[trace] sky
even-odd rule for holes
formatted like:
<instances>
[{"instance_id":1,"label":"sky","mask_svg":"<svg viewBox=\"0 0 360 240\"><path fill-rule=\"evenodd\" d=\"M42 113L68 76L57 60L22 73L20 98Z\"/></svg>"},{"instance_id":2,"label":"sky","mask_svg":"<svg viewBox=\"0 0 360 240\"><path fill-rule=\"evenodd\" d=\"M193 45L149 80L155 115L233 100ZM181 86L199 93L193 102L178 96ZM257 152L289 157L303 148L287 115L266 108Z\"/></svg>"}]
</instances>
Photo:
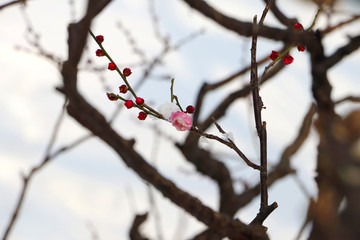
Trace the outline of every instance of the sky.
<instances>
[{"instance_id":1,"label":"sky","mask_svg":"<svg viewBox=\"0 0 360 240\"><path fill-rule=\"evenodd\" d=\"M78 239L107 239L128 239L127 233L135 214L151 211L148 221L141 230L152 239L159 239L159 233L165 239L187 239L204 228L202 224L185 213L144 183L134 172L126 167L113 151L96 138L89 138L85 142L55 158L34 176L18 219L9 239L13 240ZM28 2L26 9L15 6L0 11L0 27L2 31L0 42L0 68L2 73L0 87L0 234L4 232L20 193L22 185L22 175L28 174L31 168L41 162L57 118L61 111L64 98L55 88L61 85L61 76L55 63L39 55L30 42L38 43L46 52L64 61L67 57L67 24L80 19L84 12L86 1L75 1L72 6L68 1L36 0ZM155 68L150 78L136 92L155 108L170 100L169 77L165 80L161 76L175 77L175 91L183 106L194 104L196 95L203 81L215 82L247 65L250 58L250 39L241 38L209 21L178 0L155 0L154 4L159 23L160 33L168 36L171 44L177 44L191 34L204 32L185 44L177 51L171 51L165 55L163 64ZM112 125L124 136L137 139L135 148L167 177L215 210L218 203L216 186L212 181L197 174L193 166L184 161L179 151L174 148L171 141L182 141L187 134L179 132L168 123L150 119L140 123L137 119L137 110L122 110ZM275 165L283 149L296 135L298 127L311 102L308 54L293 51L294 62L260 90L266 108L263 112L263 119L267 121L269 164ZM147 0L113 1L93 22L92 29L95 34L102 34L105 38L104 46L118 65L132 68L131 83L134 87L140 81L144 69L139 63L141 59L133 51L128 41L128 37L132 37L148 59L153 59L163 51L161 43L156 37ZM269 202L277 201L279 206L265 222L271 239L284 240L294 239L305 216L307 198L292 176L269 188ZM116 73L106 71L107 60L94 57L97 45L90 39L79 69L79 91L109 119L119 104L106 100L105 91L116 91L121 82ZM233 133L237 144L252 159L258 158L256 137L249 98L235 103L220 124L225 130ZM358 51L329 71L329 78L334 87L333 98L338 99L351 94L358 95L360 84L357 71L360 55ZM292 166L298 170L298 175L311 196L316 196L316 187L313 180L315 167L317 135L312 128L309 138L292 161ZM263 1L212 0L208 2L230 16L250 21L255 14L262 15ZM231 167L234 178L251 182L257 182L258 176L241 162L234 153L215 142L203 141L202 146L223 157L225 163ZM305 27L310 25L317 9L315 5L301 1L283 1L277 3L288 15L297 18ZM87 131L66 115L59 131L53 152L87 135ZM360 23L356 23L335 32L325 39L326 54L330 54L338 47L346 43L346 35L359 34ZM216 105L217 100L225 96L233 89L246 84L249 80L248 73L227 86L210 94L206 99L204 113L209 113ZM250 222L258 211L259 203L258 197L235 215L243 222ZM282 45L272 41L260 39L258 43L258 58L266 56L273 50L280 49ZM360 5L349 1L341 1L338 9L359 13ZM357 105L344 105L338 106L339 113L346 114ZM270 12L265 22L269 25L279 26ZM341 13L333 15L332 22L346 19L346 14ZM322 16L318 19L316 27L326 26L327 20ZM234 186L240 191L243 187L239 180ZM210 132L216 134L216 129L211 127ZM154 128L162 132L161 138ZM121 29L127 29L126 37ZM27 30L31 25L32 33Z\"/></svg>"}]
</instances>

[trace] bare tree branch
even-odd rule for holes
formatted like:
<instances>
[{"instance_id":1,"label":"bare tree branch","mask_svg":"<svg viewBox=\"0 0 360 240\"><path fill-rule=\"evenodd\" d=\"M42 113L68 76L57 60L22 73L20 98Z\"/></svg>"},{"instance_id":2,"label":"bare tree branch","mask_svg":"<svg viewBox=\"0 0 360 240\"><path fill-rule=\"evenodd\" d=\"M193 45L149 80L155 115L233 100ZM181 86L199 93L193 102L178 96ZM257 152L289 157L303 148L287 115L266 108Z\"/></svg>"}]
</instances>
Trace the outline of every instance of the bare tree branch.
<instances>
[{"instance_id":1,"label":"bare tree branch","mask_svg":"<svg viewBox=\"0 0 360 240\"><path fill-rule=\"evenodd\" d=\"M290 174L294 173L294 170L290 166L290 160L293 155L298 151L308 136L312 125L312 120L316 111L316 105L312 104L303 119L302 124L296 137L284 150L277 164L270 172L268 176L268 185L270 186L277 181ZM241 208L247 204L255 197L260 194L260 184L258 184L253 187L245 191L237 196L236 207Z\"/></svg>"},{"instance_id":2,"label":"bare tree branch","mask_svg":"<svg viewBox=\"0 0 360 240\"><path fill-rule=\"evenodd\" d=\"M182 0L191 7L199 12L208 18L214 21L223 27L236 33L241 36L250 37L252 36L252 23L243 21L227 16L214 8L208 4L203 0ZM286 42L291 42L293 41L302 42L305 40L298 37L301 35L293 31L280 29L267 26L263 25L259 30L259 36L279 41ZM302 38L306 38L311 37L303 35Z\"/></svg>"},{"instance_id":3,"label":"bare tree branch","mask_svg":"<svg viewBox=\"0 0 360 240\"><path fill-rule=\"evenodd\" d=\"M20 3L22 4L26 4L27 0L16 0L0 5L0 10L2 10L7 7Z\"/></svg>"},{"instance_id":4,"label":"bare tree branch","mask_svg":"<svg viewBox=\"0 0 360 240\"><path fill-rule=\"evenodd\" d=\"M327 28L326 29L321 31L322 35L325 35L333 31L342 27L343 26L347 25L356 21L360 19L360 15L356 15L354 16L353 16L349 19L345 21L339 23L333 26L331 26Z\"/></svg>"},{"instance_id":5,"label":"bare tree branch","mask_svg":"<svg viewBox=\"0 0 360 240\"><path fill-rule=\"evenodd\" d=\"M50 153L52 148L54 144L60 128L62 122L65 114L65 108L67 103L67 99L65 99L65 101L62 107L62 109L58 118L56 122L49 142L47 147L45 151L45 155L41 163L31 169L30 173L26 176L23 176L23 184L21 192L15 208L14 208L12 216L10 220L2 238L2 240L6 240L14 226L18 216L21 210L28 187L30 182L37 172L43 168L50 160L51 158Z\"/></svg>"},{"instance_id":6,"label":"bare tree branch","mask_svg":"<svg viewBox=\"0 0 360 240\"><path fill-rule=\"evenodd\" d=\"M325 64L325 68L328 69L332 67L338 63L345 57L357 50L360 46L360 35L349 39L349 42L345 45L337 49L331 56L327 57Z\"/></svg>"},{"instance_id":7,"label":"bare tree branch","mask_svg":"<svg viewBox=\"0 0 360 240\"><path fill-rule=\"evenodd\" d=\"M273 2L270 7L271 11L278 20L284 25L290 27L288 26L293 26L298 21L295 19L291 19L286 16L285 15L278 7L276 3L278 1L273 1ZM271 0L264 0L265 3L267 3Z\"/></svg>"},{"instance_id":8,"label":"bare tree branch","mask_svg":"<svg viewBox=\"0 0 360 240\"><path fill-rule=\"evenodd\" d=\"M144 214L137 214L135 217L129 233L130 239L133 240L148 240L148 238L142 236L142 235L139 230L139 227L146 221L148 214L146 213Z\"/></svg>"}]
</instances>

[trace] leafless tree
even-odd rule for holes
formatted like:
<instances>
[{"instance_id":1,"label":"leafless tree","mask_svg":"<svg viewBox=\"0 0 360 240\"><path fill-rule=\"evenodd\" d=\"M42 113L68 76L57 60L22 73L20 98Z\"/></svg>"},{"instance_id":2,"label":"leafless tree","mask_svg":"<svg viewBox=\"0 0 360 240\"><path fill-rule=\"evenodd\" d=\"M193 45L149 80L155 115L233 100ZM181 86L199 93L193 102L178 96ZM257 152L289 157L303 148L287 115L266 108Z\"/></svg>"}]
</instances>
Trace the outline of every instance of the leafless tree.
<instances>
[{"instance_id":1,"label":"leafless tree","mask_svg":"<svg viewBox=\"0 0 360 240\"><path fill-rule=\"evenodd\" d=\"M348 37L348 42L329 55L325 54L323 41L333 31L359 20L359 15L349 16L346 21L334 23L323 29L317 29L312 26L303 31L296 31L293 27L298 21L287 16L278 6L277 1L264 0L264 9L259 19L244 21L228 16L203 0L182 0L188 7L224 28L242 37L251 38L251 57L248 64L226 78L211 84L204 82L198 93L193 118L193 125L183 142L174 142L186 161L194 165L198 173L211 179L216 183L219 190L219 205L217 209L212 209L160 173L156 168L149 163L149 156L143 156L134 148L135 140L127 139L111 125L113 119L106 119L99 110L82 96L77 86L80 60L86 50L87 41L94 41L89 34L93 20L111 1L107 0L89 0L85 16L79 21L68 25L68 56L66 60L62 60L45 51L43 47L37 44L32 45L39 54L56 63L62 76L62 85L56 89L64 95L64 105L45 154L40 164L32 168L29 174L23 177L23 187L16 206L2 239L9 239L9 234L17 220L28 188L28 184L39 171L58 155L75 147L87 139L95 136L100 139L117 153L119 158L143 180L180 208L207 226L206 230L195 235L192 239L268 239L267 229L263 224L266 218L271 219L271 212L276 211L277 203L268 203L268 187L287 176L296 174L296 170L291 167L290 162L307 138L311 127L315 126L319 139L317 156L316 181L318 192L316 199L310 199L306 218L303 227L312 222L309 239L343 239L354 240L360 238L360 208L358 202L360 198L360 156L359 152L360 130L360 109L356 109L346 116L341 116L334 107L345 102L359 102L360 96L348 96L343 99L332 99L332 86L328 78L328 72L360 47L360 34ZM309 77L312 83L311 91L314 101L304 117L297 136L283 151L275 166L269 167L267 161L267 138L266 123L262 118L263 106L260 87L263 83L271 81L285 66L281 59L291 47L297 45L305 46L310 57L311 71ZM246 149L242 149L229 138L222 138L207 132L211 126L215 126L220 134L226 133L218 123L236 100L243 99L251 94L256 133L259 139L259 160L253 162L246 155ZM200 137L205 137L231 148L249 167L249 171L257 171L260 180L239 193L235 191L234 184L229 167L222 161L221 156L215 156L209 151L199 146ZM158 21L157 15L153 13L153 20L157 37L164 47L162 52L153 59L147 59L128 29L120 23L118 28L125 33L133 50L139 57L144 68L140 84L146 80L155 66L163 61L166 54L177 50L190 39L201 33L192 34L178 43L174 44L156 28ZM90 133L69 146L53 151L53 145L65 111L81 125ZM214 109L203 118L199 117L204 108L204 98L213 91L246 74L250 76L247 86L230 91L227 96L214 103ZM257 38L269 39L282 43L283 47L277 60L264 67L268 59L256 59ZM260 195L259 210L249 224L233 217L238 211ZM130 239L147 239L139 230L139 226L146 221L148 214L137 214L134 219L130 232ZM277 27L271 27L266 24L266 15L270 11L279 22ZM17 4L25 5L27 1L13 1L0 6L2 11ZM146 109L155 112L155 117L164 118L150 107ZM322 14L321 2L317 1L320 7L318 14ZM259 66L266 70L263 74Z\"/></svg>"}]
</instances>

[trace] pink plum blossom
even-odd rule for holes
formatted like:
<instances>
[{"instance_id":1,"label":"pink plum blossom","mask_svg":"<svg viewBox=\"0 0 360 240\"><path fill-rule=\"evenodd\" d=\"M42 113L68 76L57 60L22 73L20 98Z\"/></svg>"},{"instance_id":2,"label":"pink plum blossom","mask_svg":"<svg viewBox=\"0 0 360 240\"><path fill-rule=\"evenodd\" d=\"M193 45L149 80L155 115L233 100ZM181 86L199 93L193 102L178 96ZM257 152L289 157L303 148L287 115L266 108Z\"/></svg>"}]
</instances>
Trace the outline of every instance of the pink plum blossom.
<instances>
[{"instance_id":1,"label":"pink plum blossom","mask_svg":"<svg viewBox=\"0 0 360 240\"><path fill-rule=\"evenodd\" d=\"M179 131L183 131L190 130L192 125L192 119L189 115L184 112L176 111L177 112L173 112L170 117L169 120L175 128Z\"/></svg>"}]
</instances>

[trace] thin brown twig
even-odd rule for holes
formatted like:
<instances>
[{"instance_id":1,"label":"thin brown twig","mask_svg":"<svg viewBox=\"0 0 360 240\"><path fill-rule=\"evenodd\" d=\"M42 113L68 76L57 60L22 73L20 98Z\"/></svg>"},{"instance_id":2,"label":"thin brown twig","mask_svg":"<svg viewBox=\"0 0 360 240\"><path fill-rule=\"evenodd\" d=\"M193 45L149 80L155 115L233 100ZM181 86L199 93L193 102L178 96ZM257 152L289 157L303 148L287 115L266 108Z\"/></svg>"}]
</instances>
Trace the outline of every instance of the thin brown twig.
<instances>
[{"instance_id":1,"label":"thin brown twig","mask_svg":"<svg viewBox=\"0 0 360 240\"><path fill-rule=\"evenodd\" d=\"M324 35L329 33L335 30L340 28L345 25L349 24L359 19L360 19L360 15L353 15L355 16L351 16L353 17L347 20L336 24L337 25L327 27L326 29L321 31L322 34Z\"/></svg>"},{"instance_id":2,"label":"thin brown twig","mask_svg":"<svg viewBox=\"0 0 360 240\"><path fill-rule=\"evenodd\" d=\"M21 8L21 12L27 26L26 27L27 31L26 32L25 38L27 42L33 49L37 50L37 52L35 53L31 50L25 47L21 46L16 46L16 49L24 51L28 53L32 53L45 58L56 64L59 70L63 61L61 58L52 53L51 53L44 48L41 43L40 38L41 40L41 35L35 31L29 16L28 15L26 11L26 8Z\"/></svg>"},{"instance_id":3,"label":"thin brown twig","mask_svg":"<svg viewBox=\"0 0 360 240\"><path fill-rule=\"evenodd\" d=\"M148 61L145 53L138 45L130 30L128 29L119 21L118 23L117 21L117 26L126 38L129 44L129 45L132 49L133 53L137 55L141 60L141 64L145 64Z\"/></svg>"},{"instance_id":4,"label":"thin brown twig","mask_svg":"<svg viewBox=\"0 0 360 240\"><path fill-rule=\"evenodd\" d=\"M262 83L267 75L267 74L270 69L274 69L275 66L284 66L283 62L281 61L271 61L264 69L263 73L259 79L259 83ZM289 44L285 44L281 50L277 52L284 53L288 50L290 45Z\"/></svg>"},{"instance_id":5,"label":"thin brown twig","mask_svg":"<svg viewBox=\"0 0 360 240\"><path fill-rule=\"evenodd\" d=\"M218 119L225 114L226 111L233 101L239 98L245 97L249 95L251 91L250 85L246 85L242 88L232 93L221 102L218 105L208 116L202 123L198 122L198 120L203 103L205 97L207 93L220 87L236 79L240 76L246 73L251 69L251 64L230 75L224 79L211 84L205 82L200 89L198 94L195 106L196 110L193 116L193 123L198 126L201 130L205 131L213 123L212 118ZM282 69L284 65L276 65L266 74L262 76L259 82L261 84L272 77L276 74ZM257 62L258 65L266 63L270 57L266 56Z\"/></svg>"},{"instance_id":6,"label":"thin brown twig","mask_svg":"<svg viewBox=\"0 0 360 240\"><path fill-rule=\"evenodd\" d=\"M158 16L156 13L155 8L155 1L153 0L149 0L149 12L151 16L152 23L154 32L156 37L159 41L163 43L164 46L168 45L170 40L170 37L166 35L162 35L161 33Z\"/></svg>"},{"instance_id":7,"label":"thin brown twig","mask_svg":"<svg viewBox=\"0 0 360 240\"><path fill-rule=\"evenodd\" d=\"M268 186L270 186L277 181L290 174L294 173L294 170L290 167L290 163L291 157L295 155L301 147L309 135L312 124L312 121L316 112L316 106L313 102L310 107L306 114L303 118L303 120L297 135L295 139L284 149L279 160L277 164L270 172L268 176ZM260 184L257 185L249 189L242 193L243 194L238 195L237 206L241 207L249 203L251 199L252 199L259 194Z\"/></svg>"},{"instance_id":8,"label":"thin brown twig","mask_svg":"<svg viewBox=\"0 0 360 240\"><path fill-rule=\"evenodd\" d=\"M2 5L0 5L0 10L4 10L3 9L12 5L18 4L19 3L26 4L27 1L25 0L15 0L10 2L9 2Z\"/></svg>"},{"instance_id":9,"label":"thin brown twig","mask_svg":"<svg viewBox=\"0 0 360 240\"><path fill-rule=\"evenodd\" d=\"M250 161L246 156L236 145L230 138L227 138L227 141L231 144L225 144L229 147L235 151L245 162L248 166L253 168L257 170L259 170L261 169L260 166ZM224 134L226 133L222 128L217 122L213 117L213 119L214 123L217 128L218 129L220 133Z\"/></svg>"},{"instance_id":10,"label":"thin brown twig","mask_svg":"<svg viewBox=\"0 0 360 240\"><path fill-rule=\"evenodd\" d=\"M252 169L260 170L260 166L250 161L246 156L236 145L232 140L228 138L226 140L215 135L211 134L201 131L197 128L196 127L192 127L190 131L200 136L205 137L209 139L215 140L227 146L235 151L244 161L248 166L254 168ZM216 123L214 124L218 126Z\"/></svg>"},{"instance_id":11,"label":"thin brown twig","mask_svg":"<svg viewBox=\"0 0 360 240\"><path fill-rule=\"evenodd\" d=\"M142 75L138 81L134 88L139 89L143 84L147 77L149 77L154 70L156 66L162 63L162 59L163 59L169 54L174 51L178 50L181 47L195 38L199 36L203 33L203 30L201 30L189 34L189 35L180 40L176 43L173 44L169 43L166 45L164 45L160 53L147 63Z\"/></svg>"},{"instance_id":12,"label":"thin brown twig","mask_svg":"<svg viewBox=\"0 0 360 240\"><path fill-rule=\"evenodd\" d=\"M266 16L270 8L272 7L274 0L269 0L269 2L268 0L264 9L260 20L258 24L259 29L263 24Z\"/></svg>"},{"instance_id":13,"label":"thin brown twig","mask_svg":"<svg viewBox=\"0 0 360 240\"><path fill-rule=\"evenodd\" d=\"M163 234L163 228L161 224L161 216L159 211L157 205L154 193L154 191L153 187L149 184L147 184L148 194L150 204L151 208L151 211L154 216L154 220L156 232L156 239L160 240L164 239Z\"/></svg>"},{"instance_id":14,"label":"thin brown twig","mask_svg":"<svg viewBox=\"0 0 360 240\"><path fill-rule=\"evenodd\" d=\"M60 127L65 115L65 111L67 103L67 98L66 98L62 107L61 113L56 121L50 140L46 148L44 157L41 163L38 165L32 168L30 172L27 176L23 176L23 186L18 200L15 208L14 209L12 216L10 220L2 238L2 240L6 240L8 237L10 233L13 228L19 214L24 201L25 196L30 182L34 175L50 161L50 152L53 146L58 135L58 134Z\"/></svg>"},{"instance_id":15,"label":"thin brown twig","mask_svg":"<svg viewBox=\"0 0 360 240\"><path fill-rule=\"evenodd\" d=\"M297 22L297 20L295 19L291 19L285 16L283 12L277 7L276 2L273 2L270 7L271 11L274 15L279 21L280 22L286 26L291 26ZM264 0L266 4L267 2L268 4L269 0Z\"/></svg>"},{"instance_id":16,"label":"thin brown twig","mask_svg":"<svg viewBox=\"0 0 360 240\"><path fill-rule=\"evenodd\" d=\"M260 175L260 208L259 212L255 218L251 223L251 225L262 225L263 222L274 209L277 208L277 203L275 202L269 206L268 203L268 192L267 179L268 175L267 168L267 142L266 121L262 122L261 112L263 105L259 92L259 84L257 63L256 58L257 40L259 28L257 21L257 16L254 16L253 21L253 32L252 36L251 57L251 73L250 84L252 91L254 113L256 129L259 137L260 145L260 168L261 166ZM260 22L260 27L264 20L269 8L273 1L268 1L267 5L264 10Z\"/></svg>"},{"instance_id":17,"label":"thin brown twig","mask_svg":"<svg viewBox=\"0 0 360 240\"><path fill-rule=\"evenodd\" d=\"M347 101L356 102L360 102L360 96L349 96L342 98L335 102L335 104L339 104Z\"/></svg>"},{"instance_id":18,"label":"thin brown twig","mask_svg":"<svg viewBox=\"0 0 360 240\"><path fill-rule=\"evenodd\" d=\"M195 108L198 110L194 112L193 118L193 123L198 126L198 119L203 103L203 101L207 93L218 88L227 84L236 79L247 72L251 69L251 66L249 65L231 74L222 80L216 82L211 84L205 82L200 89L198 95L197 93L197 98ZM268 59L268 57L264 57L266 58L261 59L258 64L262 64L266 62ZM209 115L212 117L213 119L213 115ZM201 129L204 130L206 129Z\"/></svg>"},{"instance_id":19,"label":"thin brown twig","mask_svg":"<svg viewBox=\"0 0 360 240\"><path fill-rule=\"evenodd\" d=\"M251 51L251 78L250 83L252 90L253 105L254 111L255 122L257 133L259 137L260 143L260 167L261 165L260 176L261 187L260 196L261 201L260 208L260 212L264 212L268 205L267 179L267 160L266 137L266 125L264 121L262 123L261 112L263 105L261 98L259 94L259 85L257 73L256 55L257 35L258 27L257 22L257 18L255 15L254 20L253 37Z\"/></svg>"}]
</instances>

